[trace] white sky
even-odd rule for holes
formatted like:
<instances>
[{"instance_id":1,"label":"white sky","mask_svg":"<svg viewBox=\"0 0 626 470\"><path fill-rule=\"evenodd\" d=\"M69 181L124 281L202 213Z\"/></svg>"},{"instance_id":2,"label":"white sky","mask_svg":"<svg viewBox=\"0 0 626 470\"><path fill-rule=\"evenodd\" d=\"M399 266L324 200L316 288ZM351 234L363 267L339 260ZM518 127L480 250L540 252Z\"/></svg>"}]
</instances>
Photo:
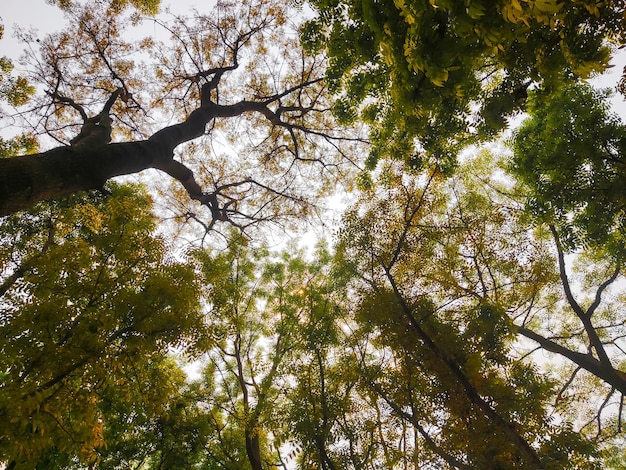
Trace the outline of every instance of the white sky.
<instances>
[{"instance_id":1,"label":"white sky","mask_svg":"<svg viewBox=\"0 0 626 470\"><path fill-rule=\"evenodd\" d=\"M23 49L14 37L14 25L19 25L22 29L35 28L42 37L46 34L61 30L64 23L64 16L58 7L49 5L45 0L0 0L1 5L0 12L0 17L5 28L4 37L0 42L0 57L7 56L16 62ZM168 8L178 13L183 13L192 9L197 5L208 5L214 2L208 0L161 0L161 11Z\"/></svg>"},{"instance_id":2,"label":"white sky","mask_svg":"<svg viewBox=\"0 0 626 470\"><path fill-rule=\"evenodd\" d=\"M1 0L4 4L0 10L0 17L4 26L4 36L0 43L0 56L7 56L15 61L19 56L22 48L14 37L14 24L24 28L34 27L38 29L42 36L59 28L63 23L63 16L58 8L49 5L43 0L19 0L15 1L7 0Z\"/></svg>"},{"instance_id":3,"label":"white sky","mask_svg":"<svg viewBox=\"0 0 626 470\"><path fill-rule=\"evenodd\" d=\"M594 86L610 88L614 91L626 65L626 49L621 49L615 56L610 65L614 66L601 76L591 81ZM611 100L613 109L621 117L622 121L626 122L626 97L617 93L615 93Z\"/></svg>"}]
</instances>

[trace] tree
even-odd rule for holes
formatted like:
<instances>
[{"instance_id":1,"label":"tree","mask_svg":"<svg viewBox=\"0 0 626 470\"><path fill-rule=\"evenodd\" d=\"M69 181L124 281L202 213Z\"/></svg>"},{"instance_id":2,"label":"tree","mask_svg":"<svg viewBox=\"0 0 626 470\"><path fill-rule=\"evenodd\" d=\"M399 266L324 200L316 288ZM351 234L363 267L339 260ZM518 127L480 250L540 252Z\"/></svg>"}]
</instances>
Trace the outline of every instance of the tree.
<instances>
[{"instance_id":1,"label":"tree","mask_svg":"<svg viewBox=\"0 0 626 470\"><path fill-rule=\"evenodd\" d=\"M623 9L618 1L598 2L594 0L575 2L509 0L497 2L478 0L459 2L447 0L356 1L344 0L312 0L311 4L319 14L305 26L303 37L310 50L326 50L330 60L327 76L330 89L339 94L340 99L335 108L338 116L346 122L360 117L373 128L372 137L373 146L368 163L371 168L385 155L404 159L414 167L435 162L445 169L454 164L459 148L481 135L491 136L505 126L507 116L523 108L529 86L554 86L564 78L573 75L584 78L607 67L610 53L607 41L622 45L624 37Z\"/></svg>"},{"instance_id":2,"label":"tree","mask_svg":"<svg viewBox=\"0 0 626 470\"><path fill-rule=\"evenodd\" d=\"M202 335L203 327L199 309L197 284L190 266L167 259L164 240L151 234L155 221L146 209L151 203L137 188L110 185L108 197L78 198L68 204L43 204L26 216L12 216L2 220L2 243L0 257L3 261L0 294L2 298L2 326L0 398L0 460L21 468L34 468L37 462L54 452L68 452L84 461L94 461L104 442L103 427L109 417L102 414L102 406L108 396L138 393L135 387L144 387L135 373L153 361L159 362L169 345L192 344Z\"/></svg>"},{"instance_id":3,"label":"tree","mask_svg":"<svg viewBox=\"0 0 626 470\"><path fill-rule=\"evenodd\" d=\"M245 239L240 235L232 234L227 250L214 256L207 252L197 254L202 266L203 282L208 288L207 299L211 304L209 326L215 347L207 353L207 365L204 375L207 396L205 400L210 408L210 422L215 425L214 431L220 442L211 449L209 459L224 468L240 468L247 462L245 467L257 470L267 467L278 459L266 435L273 430L267 426L277 394L276 377L284 357L292 347L278 319L275 323L272 317L282 314L280 307L275 311L270 304L263 308L259 308L267 280L261 281L258 277L257 267L254 262L268 255L262 251L254 254L247 249Z\"/></svg>"},{"instance_id":4,"label":"tree","mask_svg":"<svg viewBox=\"0 0 626 470\"><path fill-rule=\"evenodd\" d=\"M227 250L213 254L205 250L196 254L201 263L203 284L207 286L207 300L211 304L208 325L214 345L206 354L206 367L203 374L204 401L209 410L209 418L214 434L208 447L207 461L221 468L244 468L259 469L284 465L287 459L283 444L296 443L307 448L309 428L302 424L311 414L315 420L318 414L303 410L303 402L321 400L334 401L325 392L318 395L303 393L296 384L310 385L324 379L306 373L312 354L319 360L321 348L336 340L334 293L327 284L330 255L321 247L315 252L316 261L305 261L302 254L289 249L285 253L273 254L265 250L251 251L242 235L232 234ZM318 442L317 452L323 452L324 446Z\"/></svg>"},{"instance_id":5,"label":"tree","mask_svg":"<svg viewBox=\"0 0 626 470\"><path fill-rule=\"evenodd\" d=\"M207 417L199 405L199 393L194 384L187 383L187 377L175 360L161 353L148 356L135 357L123 381L123 387L110 386L100 391L97 407L102 421L102 440L106 444L95 449L95 459L89 463L78 459L75 449L54 447L36 462L36 468L64 469L108 469L125 468L129 469L191 467L204 461L206 443L209 439L210 433Z\"/></svg>"},{"instance_id":6,"label":"tree","mask_svg":"<svg viewBox=\"0 0 626 470\"><path fill-rule=\"evenodd\" d=\"M514 153L510 168L518 179L519 189L526 199L526 210L533 220L553 241L556 251L560 284L565 304L552 307L549 312L561 307L562 324L545 328L540 325L545 316L537 312L527 316L529 324L521 327L518 332L539 344L542 348L565 357L576 365L570 372L570 383L580 371L590 372L611 389L603 391L607 399L598 411L598 434L602 428L599 414L615 393L622 394L617 400L619 411L617 429L621 427L623 395L626 391L626 370L621 359L623 352L619 339L623 335L620 316L611 298L610 290L622 276L624 227L623 163L626 139L626 128L618 117L608 112L607 91L597 91L581 84L568 84L557 94L533 93L530 102L530 116L516 132L512 145ZM582 276L582 280L572 279L572 275Z\"/></svg>"},{"instance_id":7,"label":"tree","mask_svg":"<svg viewBox=\"0 0 626 470\"><path fill-rule=\"evenodd\" d=\"M360 375L369 388L398 417L414 429L415 443L410 449L418 463L455 468L562 468L587 468L593 465L593 452L584 437L574 434L569 427L550 424L548 401L557 390L555 384L535 372L535 366L517 358L512 349L517 333L515 323L554 275L550 271L551 260L542 244L534 242L530 233L517 226L510 206L497 204L470 182L473 171L479 174L479 185L489 187L484 164L474 159L450 182L436 174L408 176L406 168L384 167L383 188L366 196L346 217L339 253L355 274L354 286L361 300L356 308L357 319L375 347L355 362L362 365Z\"/></svg>"},{"instance_id":8,"label":"tree","mask_svg":"<svg viewBox=\"0 0 626 470\"><path fill-rule=\"evenodd\" d=\"M124 31L132 26L133 17L101 2L67 5L68 29L39 41L25 34L24 39L41 51L41 58L32 52L29 80L44 89L20 115L34 123L33 132L45 133L62 145L44 152L1 160L0 214L27 208L39 200L79 191L101 188L111 178L155 168L171 176L185 191L176 193L182 207L171 204L176 217L196 219L210 229L218 221L228 221L243 226L251 222L276 219L281 213L303 213L310 209L306 196L319 190L326 182L340 174L345 162L342 147L358 141L340 132L327 111L329 106L323 81L324 59L303 54L290 30L289 13L281 6L265 2L219 2L211 16L197 14L193 19L175 18L168 24L156 19L153 25L171 35L171 46L149 37L135 44L124 41ZM218 141L224 137L240 144L238 155L222 154ZM209 142L201 147L189 144L176 159L174 155L182 144L200 139ZM209 214L196 215L197 208L188 208L188 198L208 208ZM223 119L237 122L232 131L222 128ZM152 61L144 66L138 61L147 54ZM178 122L172 125L152 125L163 121ZM127 141L110 143L116 137Z\"/></svg>"},{"instance_id":9,"label":"tree","mask_svg":"<svg viewBox=\"0 0 626 470\"><path fill-rule=\"evenodd\" d=\"M588 249L573 256L575 266L568 268L558 233L552 225L546 232L552 238L560 282L547 288L535 297L524 313L523 321L517 328L517 332L537 344L534 350L541 349L557 355L556 365L561 371L562 385L554 400L555 407L565 413L584 416L586 421L582 428L596 427L596 436L610 437L619 435L622 429L624 392L626 379L622 340L624 331L619 298L623 295L619 287L613 286L621 275L619 266L606 251ZM566 394L587 402L586 410L560 403ZM563 358L570 363L564 365ZM573 285L572 278L577 279Z\"/></svg>"}]
</instances>

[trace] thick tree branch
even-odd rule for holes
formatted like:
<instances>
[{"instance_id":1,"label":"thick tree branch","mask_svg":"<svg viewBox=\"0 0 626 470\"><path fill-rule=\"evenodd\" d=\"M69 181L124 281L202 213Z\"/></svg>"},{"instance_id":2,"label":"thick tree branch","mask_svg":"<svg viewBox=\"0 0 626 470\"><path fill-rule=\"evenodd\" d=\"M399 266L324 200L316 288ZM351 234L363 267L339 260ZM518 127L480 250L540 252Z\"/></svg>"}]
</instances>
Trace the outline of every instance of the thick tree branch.
<instances>
[{"instance_id":1,"label":"thick tree branch","mask_svg":"<svg viewBox=\"0 0 626 470\"><path fill-rule=\"evenodd\" d=\"M568 359L580 367L606 382L622 393L626 393L626 373L615 369L609 364L604 363L589 354L585 354L573 351L524 327L515 327L518 333L540 344L543 349L560 355Z\"/></svg>"}]
</instances>

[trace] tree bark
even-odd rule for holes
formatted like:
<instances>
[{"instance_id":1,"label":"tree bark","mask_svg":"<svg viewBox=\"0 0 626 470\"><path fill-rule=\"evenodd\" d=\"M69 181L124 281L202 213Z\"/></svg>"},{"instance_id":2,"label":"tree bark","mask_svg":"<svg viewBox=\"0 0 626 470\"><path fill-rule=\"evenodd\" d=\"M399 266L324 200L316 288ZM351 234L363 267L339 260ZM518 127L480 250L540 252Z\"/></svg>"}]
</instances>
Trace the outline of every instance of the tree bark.
<instances>
[{"instance_id":1,"label":"tree bark","mask_svg":"<svg viewBox=\"0 0 626 470\"><path fill-rule=\"evenodd\" d=\"M518 333L538 343L542 349L558 354L568 359L578 366L594 375L607 383L622 393L626 395L626 374L618 369L613 368L610 364L606 364L597 359L590 354L585 354L571 350L549 339L544 337L525 327L515 327Z\"/></svg>"},{"instance_id":2,"label":"tree bark","mask_svg":"<svg viewBox=\"0 0 626 470\"><path fill-rule=\"evenodd\" d=\"M259 438L255 430L246 429L245 434L246 447L246 451L252 470L262 470L262 466L260 446Z\"/></svg>"},{"instance_id":3,"label":"tree bark","mask_svg":"<svg viewBox=\"0 0 626 470\"><path fill-rule=\"evenodd\" d=\"M83 148L78 148L70 146L58 147L42 153L10 158L0 159L0 215L5 215L28 208L38 202L63 195L94 189L101 189L106 181L112 177L139 172L155 166L160 162L171 158L171 152L168 157L156 142L146 141L119 143Z\"/></svg>"}]
</instances>

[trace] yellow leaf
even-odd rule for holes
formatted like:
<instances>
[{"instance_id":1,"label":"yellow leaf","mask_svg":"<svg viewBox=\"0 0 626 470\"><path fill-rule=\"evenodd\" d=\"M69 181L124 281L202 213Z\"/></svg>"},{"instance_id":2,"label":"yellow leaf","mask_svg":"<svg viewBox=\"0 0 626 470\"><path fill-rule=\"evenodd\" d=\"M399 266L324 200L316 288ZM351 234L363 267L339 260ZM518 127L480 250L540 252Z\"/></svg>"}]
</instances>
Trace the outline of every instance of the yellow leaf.
<instances>
[{"instance_id":1,"label":"yellow leaf","mask_svg":"<svg viewBox=\"0 0 626 470\"><path fill-rule=\"evenodd\" d=\"M535 0L535 7L540 11L544 13L553 14L558 12L562 8L564 4L562 3L558 4L556 0Z\"/></svg>"},{"instance_id":2,"label":"yellow leaf","mask_svg":"<svg viewBox=\"0 0 626 470\"><path fill-rule=\"evenodd\" d=\"M598 7L600 5L601 7L601 2L600 4L586 5L585 6L589 13L599 18L600 16L600 11Z\"/></svg>"}]
</instances>

